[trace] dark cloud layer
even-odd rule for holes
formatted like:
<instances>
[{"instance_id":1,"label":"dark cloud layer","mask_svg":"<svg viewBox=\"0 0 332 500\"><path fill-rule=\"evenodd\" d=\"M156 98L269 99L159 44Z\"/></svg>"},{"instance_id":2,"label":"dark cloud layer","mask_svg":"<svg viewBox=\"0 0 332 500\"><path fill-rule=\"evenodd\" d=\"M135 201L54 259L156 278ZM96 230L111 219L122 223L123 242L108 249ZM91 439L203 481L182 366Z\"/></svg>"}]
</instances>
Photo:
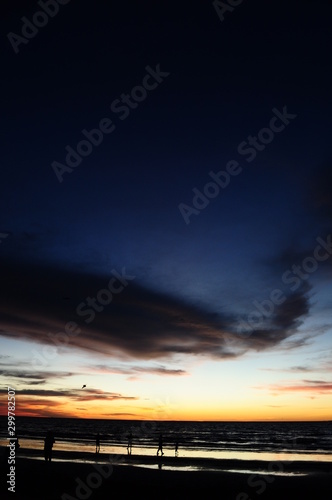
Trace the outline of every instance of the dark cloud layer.
<instances>
[{"instance_id":1,"label":"dark cloud layer","mask_svg":"<svg viewBox=\"0 0 332 500\"><path fill-rule=\"evenodd\" d=\"M45 398L63 398L67 397L72 400L83 401L94 401L105 400L109 401L120 400L137 400L138 398L134 396L128 396L122 395L118 393L114 393L103 391L96 389L72 390L64 389L54 390L32 389L21 389L20 392L20 398L29 397L37 397L39 400ZM0 394L7 394L5 390L0 390Z\"/></svg>"},{"instance_id":2,"label":"dark cloud layer","mask_svg":"<svg viewBox=\"0 0 332 500\"><path fill-rule=\"evenodd\" d=\"M114 296L112 302L90 316L77 314L77 307L89 297L97 297L100 289L107 289L107 285L112 276L111 268L109 275L96 275L82 271L67 270L33 265L25 265L8 262L2 272L3 285L0 292L1 336L16 338L54 345L54 335L58 334L58 341L65 344L69 349L81 349L109 356L114 355L145 360L161 358L170 358L177 354L205 355L220 359L229 359L240 355L251 349L258 350L273 348L295 333L300 318L309 312L307 289L303 290L288 296L283 304L275 308L273 315L259 328L242 337L237 331L237 318L225 314L219 315L171 296L142 287L134 280L128 280L128 286ZM76 322L81 332L74 336L63 335L68 322Z\"/></svg>"}]
</instances>

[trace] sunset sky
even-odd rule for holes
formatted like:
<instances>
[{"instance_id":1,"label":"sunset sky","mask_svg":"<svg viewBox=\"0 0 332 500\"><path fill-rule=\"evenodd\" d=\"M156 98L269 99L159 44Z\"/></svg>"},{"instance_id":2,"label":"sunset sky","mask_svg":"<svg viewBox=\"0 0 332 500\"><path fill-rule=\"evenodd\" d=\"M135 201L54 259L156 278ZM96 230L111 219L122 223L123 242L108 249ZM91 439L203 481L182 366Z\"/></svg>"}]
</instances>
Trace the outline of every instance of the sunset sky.
<instances>
[{"instance_id":1,"label":"sunset sky","mask_svg":"<svg viewBox=\"0 0 332 500\"><path fill-rule=\"evenodd\" d=\"M7 386L16 389L16 415L124 419L210 420L332 420L332 200L330 26L332 4L323 0L279 1L246 0L223 15L212 1L184 1L160 8L159 2L68 2L33 35L23 27L22 16L30 20L41 8L36 1L5 1L1 18L2 62L0 261L0 415L7 415ZM30 35L20 42L7 34Z\"/></svg>"}]
</instances>

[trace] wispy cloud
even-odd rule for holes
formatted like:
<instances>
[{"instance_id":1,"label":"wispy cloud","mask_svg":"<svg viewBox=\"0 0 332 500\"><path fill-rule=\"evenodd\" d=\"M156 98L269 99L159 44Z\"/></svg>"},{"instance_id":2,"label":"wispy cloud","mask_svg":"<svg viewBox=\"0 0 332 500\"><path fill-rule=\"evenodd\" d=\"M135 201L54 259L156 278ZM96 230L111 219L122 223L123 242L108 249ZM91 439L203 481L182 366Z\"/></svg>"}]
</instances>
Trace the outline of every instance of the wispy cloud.
<instances>
[{"instance_id":1,"label":"wispy cloud","mask_svg":"<svg viewBox=\"0 0 332 500\"><path fill-rule=\"evenodd\" d=\"M188 372L182 369L178 369L168 368L164 366L147 367L135 366L124 367L118 366L112 366L100 364L86 367L89 371L89 372L93 372L105 374L112 374L135 375L147 375L174 376L178 376L189 375Z\"/></svg>"},{"instance_id":2,"label":"wispy cloud","mask_svg":"<svg viewBox=\"0 0 332 500\"><path fill-rule=\"evenodd\" d=\"M260 370L265 371L276 372L280 373L284 372L289 373L327 373L332 372L332 360L330 355L328 356L323 356L325 358L312 360L312 361L302 365L298 365L294 366L278 368L264 367L266 368L260 368Z\"/></svg>"},{"instance_id":3,"label":"wispy cloud","mask_svg":"<svg viewBox=\"0 0 332 500\"><path fill-rule=\"evenodd\" d=\"M260 389L267 390L276 395L280 395L284 393L304 393L308 394L308 396L327 395L331 394L332 390L332 381L316 380L303 380L297 383L292 382L290 383L270 385L268 387L264 386L256 387L256 389Z\"/></svg>"},{"instance_id":4,"label":"wispy cloud","mask_svg":"<svg viewBox=\"0 0 332 500\"><path fill-rule=\"evenodd\" d=\"M70 377L75 374L71 372L63 372L55 371L51 372L45 371L37 372L25 370L13 369L4 370L0 370L0 375L9 378L15 378L20 380L20 382L26 382L31 384L44 383L50 379L65 378Z\"/></svg>"},{"instance_id":5,"label":"wispy cloud","mask_svg":"<svg viewBox=\"0 0 332 500\"><path fill-rule=\"evenodd\" d=\"M317 371L312 368L313 367L307 366L292 366L294 367L284 368L260 368L261 371L282 372L293 373L299 373Z\"/></svg>"},{"instance_id":6,"label":"wispy cloud","mask_svg":"<svg viewBox=\"0 0 332 500\"><path fill-rule=\"evenodd\" d=\"M65 389L51 390L45 389L22 389L19 393L20 397L25 396L36 396L40 398L47 397L47 398L58 397L63 398L67 397L72 400L87 401L94 401L103 400L107 401L122 400L137 400L138 398L134 396L125 396L118 393L113 393L91 388L91 389L86 388L84 389L71 390ZM0 390L0 395L8 393L4 390Z\"/></svg>"}]
</instances>

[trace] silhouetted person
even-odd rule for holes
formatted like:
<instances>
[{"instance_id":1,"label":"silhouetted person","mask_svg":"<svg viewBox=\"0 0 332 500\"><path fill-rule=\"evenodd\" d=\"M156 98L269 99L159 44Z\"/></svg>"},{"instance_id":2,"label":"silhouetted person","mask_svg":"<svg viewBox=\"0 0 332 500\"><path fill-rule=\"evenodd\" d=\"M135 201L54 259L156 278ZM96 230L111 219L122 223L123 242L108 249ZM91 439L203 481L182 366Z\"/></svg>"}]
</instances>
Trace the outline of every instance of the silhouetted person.
<instances>
[{"instance_id":1,"label":"silhouetted person","mask_svg":"<svg viewBox=\"0 0 332 500\"><path fill-rule=\"evenodd\" d=\"M164 454L163 451L163 440L162 433L160 433L159 438L159 446L157 452L157 456L159 455L159 451L160 451L162 456Z\"/></svg>"},{"instance_id":2,"label":"silhouetted person","mask_svg":"<svg viewBox=\"0 0 332 500\"><path fill-rule=\"evenodd\" d=\"M52 458L52 451L53 445L55 441L54 436L52 431L48 431L44 440L44 450L45 460L50 462Z\"/></svg>"},{"instance_id":3,"label":"silhouetted person","mask_svg":"<svg viewBox=\"0 0 332 500\"><path fill-rule=\"evenodd\" d=\"M176 439L175 444L175 455L177 458L178 454L178 445L179 447L178 439Z\"/></svg>"},{"instance_id":4,"label":"silhouetted person","mask_svg":"<svg viewBox=\"0 0 332 500\"><path fill-rule=\"evenodd\" d=\"M127 450L129 455L131 455L132 451L132 441L133 435L132 437L132 433L131 430L128 436L128 443Z\"/></svg>"},{"instance_id":5,"label":"silhouetted person","mask_svg":"<svg viewBox=\"0 0 332 500\"><path fill-rule=\"evenodd\" d=\"M101 434L97 433L96 440L96 453L99 453L100 451L100 435Z\"/></svg>"}]
</instances>

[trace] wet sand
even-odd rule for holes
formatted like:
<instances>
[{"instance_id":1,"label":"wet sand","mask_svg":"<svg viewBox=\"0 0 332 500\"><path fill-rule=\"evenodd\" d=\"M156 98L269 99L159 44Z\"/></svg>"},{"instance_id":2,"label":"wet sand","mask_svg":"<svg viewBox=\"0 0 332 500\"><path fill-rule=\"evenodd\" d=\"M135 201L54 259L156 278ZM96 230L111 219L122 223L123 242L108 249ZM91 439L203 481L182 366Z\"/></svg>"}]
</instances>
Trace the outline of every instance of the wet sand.
<instances>
[{"instance_id":1,"label":"wet sand","mask_svg":"<svg viewBox=\"0 0 332 500\"><path fill-rule=\"evenodd\" d=\"M16 458L15 479L15 493L8 492L4 471L6 467L1 467L1 498L10 498L18 500L88 500L100 500L112 498L115 494L121 498L136 498L187 499L196 496L204 496L204 500L210 497L237 500L247 500L254 499L267 500L310 497L309 498L329 499L332 488L332 463L308 462L272 462L232 460L210 460L149 456L139 457L96 455L92 453L55 452L52 463L46 463L39 450L21 450ZM273 475L273 471L290 474L295 475Z\"/></svg>"}]
</instances>

